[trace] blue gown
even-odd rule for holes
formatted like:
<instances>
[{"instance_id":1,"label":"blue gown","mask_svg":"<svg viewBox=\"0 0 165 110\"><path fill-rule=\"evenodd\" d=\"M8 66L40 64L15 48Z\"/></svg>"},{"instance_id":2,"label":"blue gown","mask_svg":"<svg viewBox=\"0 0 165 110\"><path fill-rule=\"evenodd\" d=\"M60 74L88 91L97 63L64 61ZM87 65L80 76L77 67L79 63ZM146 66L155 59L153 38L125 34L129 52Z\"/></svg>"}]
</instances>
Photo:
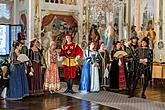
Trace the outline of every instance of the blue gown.
<instances>
[{"instance_id":1,"label":"blue gown","mask_svg":"<svg viewBox=\"0 0 165 110\"><path fill-rule=\"evenodd\" d=\"M89 50L86 50L84 54L85 60L82 68L82 72L81 76L79 89L81 93L88 93L90 90L90 85L91 81L90 74L90 67L91 57L89 55Z\"/></svg>"},{"instance_id":2,"label":"blue gown","mask_svg":"<svg viewBox=\"0 0 165 110\"><path fill-rule=\"evenodd\" d=\"M14 58L13 56L13 58L14 60L12 64L12 68L11 68L9 76L10 78L9 82L9 86L7 90L7 99L13 100L17 100L21 99L29 94L29 91L27 78L25 72L25 68L24 64L20 64L17 60L16 62L16 58L17 58L15 53L13 53Z\"/></svg>"}]
</instances>

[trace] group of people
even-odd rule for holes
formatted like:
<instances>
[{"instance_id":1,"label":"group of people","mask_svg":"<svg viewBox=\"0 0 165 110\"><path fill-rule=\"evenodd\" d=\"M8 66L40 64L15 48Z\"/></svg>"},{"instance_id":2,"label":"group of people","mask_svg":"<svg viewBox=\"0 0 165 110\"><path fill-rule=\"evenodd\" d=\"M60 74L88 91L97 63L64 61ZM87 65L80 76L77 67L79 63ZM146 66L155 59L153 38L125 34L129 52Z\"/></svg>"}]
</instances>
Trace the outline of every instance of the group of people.
<instances>
[{"instance_id":1,"label":"group of people","mask_svg":"<svg viewBox=\"0 0 165 110\"><path fill-rule=\"evenodd\" d=\"M141 95L142 98L146 98L145 92L148 85L149 80L153 79L152 78L152 71L153 51L151 47L154 45L152 36L154 32L155 33L151 27L151 22L149 22L148 27L146 32L147 34L142 37L139 38L137 34L132 34L129 41L128 41L127 45L125 45L124 40L118 41L117 38L105 39L106 37L101 36L94 25L93 24L90 31L89 40L89 44L87 48L84 52L84 56L85 60L83 65L82 68L82 72L81 76L79 89L81 93L95 92L99 92L102 88L103 91L107 87L114 91L127 90L128 90L128 93L129 97L133 97L135 95L134 93L139 80L141 77L143 73L144 75L144 82L143 89ZM114 31L109 33L110 38L111 37L115 37ZM110 26L108 30L114 30ZM108 40L109 44L106 44Z\"/></svg>"},{"instance_id":2,"label":"group of people","mask_svg":"<svg viewBox=\"0 0 165 110\"><path fill-rule=\"evenodd\" d=\"M18 100L30 95L31 96L41 95L44 94L44 90L48 90L51 94L52 93L61 89L60 84L60 80L58 70L57 62L59 58L58 56L58 52L56 50L56 44L53 40L50 44L50 48L49 48L47 57L48 57L47 65L45 75L42 70L43 60L42 50L40 47L40 42L35 38L30 41L30 46L29 50L25 44L26 36L23 32L19 32L21 33L18 33L18 40L14 41L9 58L8 63L11 65L8 67L9 73L8 71L9 79L7 84L5 81L5 84L1 81L1 85L5 85L5 86L1 86L1 90L0 93L6 87L8 88L4 97L5 98L9 100ZM1 79L2 81L2 76Z\"/></svg>"},{"instance_id":3,"label":"group of people","mask_svg":"<svg viewBox=\"0 0 165 110\"><path fill-rule=\"evenodd\" d=\"M107 42L110 42L114 45L108 49L106 39L102 40L99 33L93 24L89 35L88 45L85 51L83 52L79 45L73 42L73 38L71 34L65 34L64 37L66 39L66 43L61 47L60 52L57 52L56 47L56 41L51 41L47 55L45 75L42 70L43 58L42 50L40 46L40 42L35 38L30 41L30 48L28 49L25 45L26 36L23 32L18 33L18 40L13 43L13 47L11 51L9 62L10 63L9 74L9 82L6 94L6 99L13 100L23 99L22 98L28 95L39 95L44 94L44 90L48 90L51 94L61 89L60 82L59 72L58 67L58 61L62 61L63 72L67 82L67 87L64 93L74 93L73 89L73 81L76 77L76 73L79 59L84 57L84 64L83 62L79 89L80 93L99 92L101 89L104 90L108 87L112 90L118 91L127 89L129 92L129 97L133 97L138 82L143 72L144 76L144 83L143 90L141 96L142 98L146 98L145 91L148 85L148 81L151 80L152 66L152 49L149 48L150 38L148 38L149 33L139 41L139 38L134 34L130 39L128 47L124 45L124 40L118 41L114 38ZM28 60L19 61L18 57L23 54L26 55ZM108 34L112 37L113 33Z\"/></svg>"}]
</instances>

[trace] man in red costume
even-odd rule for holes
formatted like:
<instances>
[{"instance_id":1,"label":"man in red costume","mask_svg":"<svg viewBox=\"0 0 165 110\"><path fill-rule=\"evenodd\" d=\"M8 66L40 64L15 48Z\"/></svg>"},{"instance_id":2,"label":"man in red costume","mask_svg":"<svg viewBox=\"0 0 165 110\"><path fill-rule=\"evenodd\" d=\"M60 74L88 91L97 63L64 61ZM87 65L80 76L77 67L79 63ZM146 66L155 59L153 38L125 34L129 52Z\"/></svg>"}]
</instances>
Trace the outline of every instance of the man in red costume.
<instances>
[{"instance_id":1,"label":"man in red costume","mask_svg":"<svg viewBox=\"0 0 165 110\"><path fill-rule=\"evenodd\" d=\"M82 49L75 43L72 42L72 36L69 34L65 34L64 36L67 42L63 45L60 52L60 56L63 57L62 66L63 66L64 74L64 75L67 80L67 88L65 92L66 93L71 93L73 94L74 92L72 88L73 84L73 80L76 76L76 67L78 64L78 62L77 62L80 57L82 57L83 53Z\"/></svg>"}]
</instances>

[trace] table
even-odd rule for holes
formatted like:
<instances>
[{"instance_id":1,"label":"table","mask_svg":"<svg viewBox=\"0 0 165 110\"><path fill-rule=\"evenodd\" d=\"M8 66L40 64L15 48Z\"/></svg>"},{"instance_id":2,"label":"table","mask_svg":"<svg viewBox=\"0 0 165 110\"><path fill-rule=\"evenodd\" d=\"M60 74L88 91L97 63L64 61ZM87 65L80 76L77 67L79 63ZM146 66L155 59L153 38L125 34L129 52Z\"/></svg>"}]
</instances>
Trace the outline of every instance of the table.
<instances>
[{"instance_id":1,"label":"table","mask_svg":"<svg viewBox=\"0 0 165 110\"><path fill-rule=\"evenodd\" d=\"M160 87L158 86L162 87L163 87L163 86L165 82L165 64L155 63L153 63L152 76L153 83L156 87Z\"/></svg>"},{"instance_id":2,"label":"table","mask_svg":"<svg viewBox=\"0 0 165 110\"><path fill-rule=\"evenodd\" d=\"M152 78L165 79L165 64L153 63L152 77Z\"/></svg>"}]
</instances>

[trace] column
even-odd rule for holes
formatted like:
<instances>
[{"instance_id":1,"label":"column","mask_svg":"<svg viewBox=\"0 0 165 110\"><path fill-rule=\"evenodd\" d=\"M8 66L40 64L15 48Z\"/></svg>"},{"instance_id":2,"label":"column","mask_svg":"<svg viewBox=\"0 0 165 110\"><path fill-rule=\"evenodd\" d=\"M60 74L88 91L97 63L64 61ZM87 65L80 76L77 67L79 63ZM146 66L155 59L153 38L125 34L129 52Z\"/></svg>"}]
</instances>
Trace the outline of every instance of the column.
<instances>
[{"instance_id":1,"label":"column","mask_svg":"<svg viewBox=\"0 0 165 110\"><path fill-rule=\"evenodd\" d=\"M17 1L16 0L12 1L14 2L14 24L17 24Z\"/></svg>"},{"instance_id":2,"label":"column","mask_svg":"<svg viewBox=\"0 0 165 110\"><path fill-rule=\"evenodd\" d=\"M127 35L127 41L128 41L130 33L131 25L132 21L131 20L132 17L131 12L132 9L131 4L131 0L126 0L126 5L127 3L126 8L126 22L128 25L128 35L127 33L128 37Z\"/></svg>"},{"instance_id":3,"label":"column","mask_svg":"<svg viewBox=\"0 0 165 110\"><path fill-rule=\"evenodd\" d=\"M159 18L163 21L161 22L160 22L162 26L162 39L165 43L165 1L163 0L161 1L163 1L163 5L162 8L163 6L162 14L163 14L162 18Z\"/></svg>"},{"instance_id":4,"label":"column","mask_svg":"<svg viewBox=\"0 0 165 110\"><path fill-rule=\"evenodd\" d=\"M87 17L87 22L86 20L87 24L87 29L86 27L87 31L86 29L87 34L86 32L86 39L88 43L88 38L90 26L90 21L91 11L91 7L90 0L88 0L86 3L87 10L86 8L87 12L86 10L87 14L86 13Z\"/></svg>"},{"instance_id":5,"label":"column","mask_svg":"<svg viewBox=\"0 0 165 110\"><path fill-rule=\"evenodd\" d=\"M119 7L119 36L118 40L124 39L123 38L123 5L122 5L120 6Z\"/></svg>"},{"instance_id":6,"label":"column","mask_svg":"<svg viewBox=\"0 0 165 110\"><path fill-rule=\"evenodd\" d=\"M41 43L41 31L42 19L41 6L42 0L39 0L38 5L38 34L39 40Z\"/></svg>"},{"instance_id":7,"label":"column","mask_svg":"<svg viewBox=\"0 0 165 110\"><path fill-rule=\"evenodd\" d=\"M33 1L35 0L29 0L28 3L28 7L27 16L28 14L27 19L27 34L28 38L27 36L28 39L27 40L31 41L29 40L33 38L32 33L33 33L32 24L35 24L33 23L32 14L32 5L33 7L32 2ZM29 42L28 41L28 43L29 43Z\"/></svg>"},{"instance_id":8,"label":"column","mask_svg":"<svg viewBox=\"0 0 165 110\"><path fill-rule=\"evenodd\" d=\"M158 45L157 45L159 40L160 32L160 24L159 26L160 14L159 12L160 8L160 0L154 0L154 29L156 33L156 40L155 38L156 41L154 49L154 59L157 61L159 61L159 57L161 53L159 52L162 52L158 49ZM165 0L161 0L163 1Z\"/></svg>"},{"instance_id":9,"label":"column","mask_svg":"<svg viewBox=\"0 0 165 110\"><path fill-rule=\"evenodd\" d=\"M83 23L83 9L84 1L82 0L78 0L80 1L76 3L79 3L77 4L79 8L78 15L78 28L79 38L77 43L81 43L83 34L83 25L82 27Z\"/></svg>"},{"instance_id":10,"label":"column","mask_svg":"<svg viewBox=\"0 0 165 110\"><path fill-rule=\"evenodd\" d=\"M155 3L154 10L155 8L154 13L154 21L155 25L154 23L154 29L156 33L156 39L155 50L157 47L157 42L159 41L160 31L160 27L159 23L160 17L159 8L160 10L160 4L159 6L160 2L159 0L154 0L154 5ZM163 0L163 1L164 1L165 0Z\"/></svg>"}]
</instances>

